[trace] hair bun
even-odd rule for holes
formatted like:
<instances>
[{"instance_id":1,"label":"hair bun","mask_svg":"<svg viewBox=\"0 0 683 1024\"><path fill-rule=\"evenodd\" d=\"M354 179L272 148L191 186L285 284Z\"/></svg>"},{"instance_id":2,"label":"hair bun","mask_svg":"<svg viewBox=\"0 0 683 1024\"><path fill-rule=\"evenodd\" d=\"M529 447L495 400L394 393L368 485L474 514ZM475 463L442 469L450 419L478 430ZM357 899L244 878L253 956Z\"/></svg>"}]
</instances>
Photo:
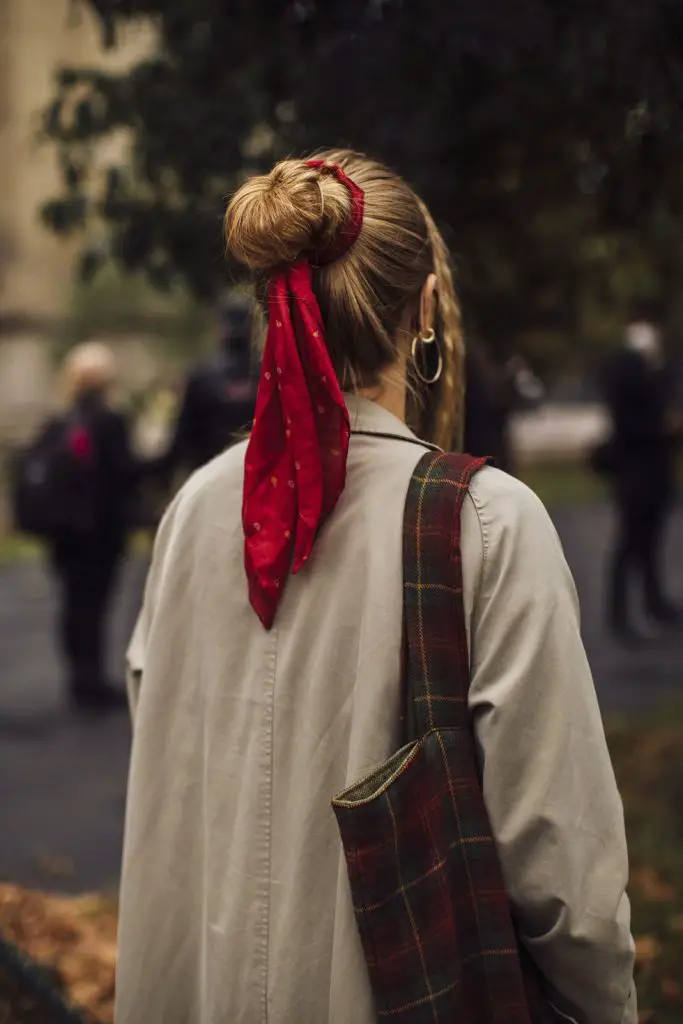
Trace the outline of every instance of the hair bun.
<instances>
[{"instance_id":1,"label":"hair bun","mask_svg":"<svg viewBox=\"0 0 683 1024\"><path fill-rule=\"evenodd\" d=\"M225 219L226 244L233 257L253 270L267 270L295 262L301 255L328 246L342 228L351 210L348 189L323 167L312 167L302 160L286 160L277 164L269 174L252 177L240 187L229 203Z\"/></svg>"}]
</instances>

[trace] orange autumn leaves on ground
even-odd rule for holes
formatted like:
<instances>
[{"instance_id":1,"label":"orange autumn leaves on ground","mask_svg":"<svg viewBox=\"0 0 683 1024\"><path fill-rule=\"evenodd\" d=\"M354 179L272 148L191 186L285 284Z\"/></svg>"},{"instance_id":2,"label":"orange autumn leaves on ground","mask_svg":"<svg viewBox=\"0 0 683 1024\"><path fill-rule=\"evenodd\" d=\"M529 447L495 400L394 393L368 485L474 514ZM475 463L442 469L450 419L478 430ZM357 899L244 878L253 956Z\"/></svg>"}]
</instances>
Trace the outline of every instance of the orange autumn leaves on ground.
<instances>
[{"instance_id":1,"label":"orange autumn leaves on ground","mask_svg":"<svg viewBox=\"0 0 683 1024\"><path fill-rule=\"evenodd\" d=\"M113 1023L115 965L116 961L116 912L111 902L99 896L85 896L77 898L58 897L29 891L10 885L0 885L0 932L36 962L57 972L73 1005L87 1010L92 1019L107 1024Z\"/></svg>"},{"instance_id":2,"label":"orange autumn leaves on ground","mask_svg":"<svg viewBox=\"0 0 683 1024\"><path fill-rule=\"evenodd\" d=\"M652 868L642 868L633 870L631 881L631 894L635 904L634 921L636 926L641 915L637 909L644 904L660 904L662 919L656 934L636 934L636 951L641 999L640 1024L655 1024L662 1019L660 1010L648 1009L648 1004L653 998L658 1003L670 1004L671 1020L683 1018L683 984L680 979L683 953L683 912L677 912L677 892L674 887L663 882Z\"/></svg>"},{"instance_id":3,"label":"orange autumn leaves on ground","mask_svg":"<svg viewBox=\"0 0 683 1024\"><path fill-rule=\"evenodd\" d=\"M39 964L56 970L73 1005L87 1010L93 1021L109 1024L113 1023L114 980L116 953L116 913L112 903L96 895L73 898L51 896L5 885L0 887L0 931ZM668 923L678 952L667 951L666 934L639 934L636 941L641 1002L640 1024L663 1024L683 1020L683 989L678 979L680 971L670 972L665 965L673 959L680 965L683 954L683 912L672 915ZM651 867L634 868L631 887L636 907L644 901L663 910L675 903L676 890L662 880ZM652 1004L649 994L652 989L671 1010L671 1016L661 1017L661 1010L649 1008Z\"/></svg>"}]
</instances>

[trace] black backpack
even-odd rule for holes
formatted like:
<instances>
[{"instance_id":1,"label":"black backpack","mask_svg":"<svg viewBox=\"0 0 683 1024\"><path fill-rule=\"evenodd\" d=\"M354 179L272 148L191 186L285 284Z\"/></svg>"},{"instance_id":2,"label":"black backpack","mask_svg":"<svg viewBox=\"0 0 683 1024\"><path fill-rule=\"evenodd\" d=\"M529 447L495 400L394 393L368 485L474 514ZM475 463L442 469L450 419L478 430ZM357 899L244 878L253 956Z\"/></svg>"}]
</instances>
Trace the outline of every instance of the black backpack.
<instances>
[{"instance_id":1,"label":"black backpack","mask_svg":"<svg viewBox=\"0 0 683 1024\"><path fill-rule=\"evenodd\" d=\"M32 443L19 453L14 462L12 479L14 525L19 531L48 540L65 535L79 535L93 531L96 524L95 448L91 429L86 421L76 413L50 419Z\"/></svg>"}]
</instances>

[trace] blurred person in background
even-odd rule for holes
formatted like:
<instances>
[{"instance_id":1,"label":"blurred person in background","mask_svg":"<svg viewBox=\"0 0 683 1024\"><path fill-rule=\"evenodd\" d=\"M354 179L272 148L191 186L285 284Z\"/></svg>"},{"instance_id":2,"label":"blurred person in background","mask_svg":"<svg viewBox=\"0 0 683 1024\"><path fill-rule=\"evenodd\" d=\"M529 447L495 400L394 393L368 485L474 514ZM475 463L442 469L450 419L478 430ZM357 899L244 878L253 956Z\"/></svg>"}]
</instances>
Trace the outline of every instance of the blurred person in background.
<instances>
[{"instance_id":1,"label":"blurred person in background","mask_svg":"<svg viewBox=\"0 0 683 1024\"><path fill-rule=\"evenodd\" d=\"M250 300L237 296L229 296L220 307L220 346L216 354L199 365L189 375L170 446L159 462L161 470L168 479L181 468L193 472L220 454L235 441L240 432L249 426L253 417L257 387L250 373L252 309Z\"/></svg>"},{"instance_id":2,"label":"blurred person in background","mask_svg":"<svg viewBox=\"0 0 683 1024\"><path fill-rule=\"evenodd\" d=\"M106 615L125 546L129 506L141 466L131 453L127 420L108 404L116 373L113 353L104 345L93 342L74 347L67 357L63 370L68 409L48 422L22 459L15 485L15 510L17 526L44 539L60 590L59 641L68 670L70 695L80 709L105 709L125 706L124 690L111 685L106 676L105 637Z\"/></svg>"},{"instance_id":3,"label":"blurred person in background","mask_svg":"<svg viewBox=\"0 0 683 1024\"><path fill-rule=\"evenodd\" d=\"M682 432L674 412L673 378L666 360L659 330L648 321L637 321L627 327L622 345L608 364L604 380L604 395L611 422L611 438L602 448L598 468L604 472L611 488L617 516L616 532L608 579L608 619L613 632L623 642L637 642L642 638L634 626L630 605L632 584L637 581L642 588L645 611L656 623L668 625L681 622L681 611L668 597L663 579L662 550L667 518L674 503L676 450Z\"/></svg>"},{"instance_id":4,"label":"blurred person in background","mask_svg":"<svg viewBox=\"0 0 683 1024\"><path fill-rule=\"evenodd\" d=\"M532 408L544 399L544 387L520 355L512 357L500 368L480 346L472 346L467 351L465 363L466 388L465 393L465 420L464 449L467 453L481 457L488 456L494 458L496 467L509 473L514 473L514 459L509 433L510 419L514 412L527 408Z\"/></svg>"}]
</instances>

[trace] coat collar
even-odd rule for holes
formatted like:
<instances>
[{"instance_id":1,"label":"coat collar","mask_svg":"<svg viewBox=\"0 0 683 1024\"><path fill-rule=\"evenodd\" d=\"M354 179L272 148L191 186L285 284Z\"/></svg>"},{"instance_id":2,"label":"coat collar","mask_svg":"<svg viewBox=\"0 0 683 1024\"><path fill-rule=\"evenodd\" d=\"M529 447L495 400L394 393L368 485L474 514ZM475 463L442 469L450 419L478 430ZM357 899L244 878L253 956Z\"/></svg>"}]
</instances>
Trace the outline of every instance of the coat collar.
<instances>
[{"instance_id":1,"label":"coat collar","mask_svg":"<svg viewBox=\"0 0 683 1024\"><path fill-rule=\"evenodd\" d=\"M352 432L387 434L412 440L417 440L416 436L409 427L390 412L376 403L357 395L345 394L344 397L349 413Z\"/></svg>"}]
</instances>

